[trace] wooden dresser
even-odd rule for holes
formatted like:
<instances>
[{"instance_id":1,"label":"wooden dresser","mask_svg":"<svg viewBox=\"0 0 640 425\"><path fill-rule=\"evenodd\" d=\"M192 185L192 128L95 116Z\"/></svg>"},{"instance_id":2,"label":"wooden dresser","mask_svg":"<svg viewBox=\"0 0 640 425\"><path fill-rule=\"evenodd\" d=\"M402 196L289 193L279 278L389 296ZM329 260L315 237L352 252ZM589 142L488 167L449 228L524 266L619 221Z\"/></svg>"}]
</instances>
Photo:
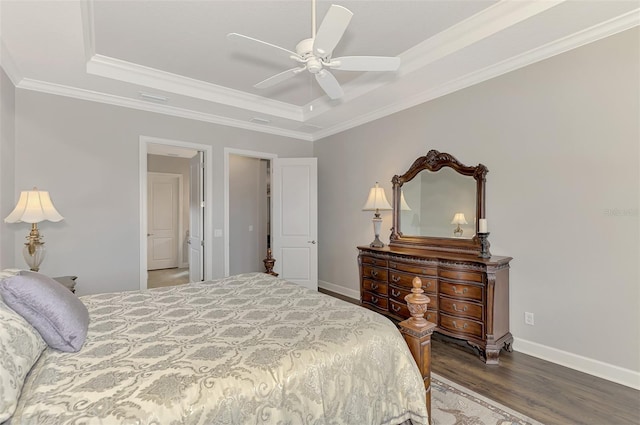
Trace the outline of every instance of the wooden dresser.
<instances>
[{"instance_id":1,"label":"wooden dresser","mask_svg":"<svg viewBox=\"0 0 640 425\"><path fill-rule=\"evenodd\" d=\"M436 332L464 340L476 349L487 364L497 364L502 347L510 351L513 338L509 330L509 263L512 257L492 256L488 258L481 258L474 254L446 252L404 247L393 247L375 248L367 246L359 246L360 291L362 305L399 322L410 317L404 298L410 293L413 278L417 276L423 280L422 288L430 299L426 319L437 325Z\"/></svg>"}]
</instances>

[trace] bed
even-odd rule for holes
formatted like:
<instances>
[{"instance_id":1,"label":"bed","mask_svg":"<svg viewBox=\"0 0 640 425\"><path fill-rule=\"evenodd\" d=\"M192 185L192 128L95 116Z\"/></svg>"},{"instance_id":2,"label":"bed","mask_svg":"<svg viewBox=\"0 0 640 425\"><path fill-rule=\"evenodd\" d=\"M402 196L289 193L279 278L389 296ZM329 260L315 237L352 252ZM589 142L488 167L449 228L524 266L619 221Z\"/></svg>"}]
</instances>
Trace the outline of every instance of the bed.
<instances>
[{"instance_id":1,"label":"bed","mask_svg":"<svg viewBox=\"0 0 640 425\"><path fill-rule=\"evenodd\" d=\"M100 294L80 297L90 316L86 340L78 352L65 352L46 347L26 376L14 414L5 422L10 425L57 424L372 424L428 423L423 377L398 328L386 318L373 312L263 273L250 273L207 282L151 290Z\"/></svg>"}]
</instances>

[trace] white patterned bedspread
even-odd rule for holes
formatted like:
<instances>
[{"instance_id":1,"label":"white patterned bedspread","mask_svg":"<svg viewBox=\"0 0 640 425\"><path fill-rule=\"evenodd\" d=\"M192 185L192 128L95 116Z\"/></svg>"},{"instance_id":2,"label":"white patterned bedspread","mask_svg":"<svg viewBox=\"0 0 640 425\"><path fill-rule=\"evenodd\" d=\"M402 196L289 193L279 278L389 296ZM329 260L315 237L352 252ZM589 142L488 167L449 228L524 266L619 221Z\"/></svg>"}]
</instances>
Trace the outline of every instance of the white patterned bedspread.
<instances>
[{"instance_id":1,"label":"white patterned bedspread","mask_svg":"<svg viewBox=\"0 0 640 425\"><path fill-rule=\"evenodd\" d=\"M160 424L332 424L341 425L398 424L410 418L415 424L426 424L425 394L421 376L402 337L394 325L381 315L262 273L251 273L208 282L145 291L104 294L81 297L90 312L91 321L86 343L78 353L65 353L49 349L45 351L29 375L16 411L9 424Z\"/></svg>"}]
</instances>

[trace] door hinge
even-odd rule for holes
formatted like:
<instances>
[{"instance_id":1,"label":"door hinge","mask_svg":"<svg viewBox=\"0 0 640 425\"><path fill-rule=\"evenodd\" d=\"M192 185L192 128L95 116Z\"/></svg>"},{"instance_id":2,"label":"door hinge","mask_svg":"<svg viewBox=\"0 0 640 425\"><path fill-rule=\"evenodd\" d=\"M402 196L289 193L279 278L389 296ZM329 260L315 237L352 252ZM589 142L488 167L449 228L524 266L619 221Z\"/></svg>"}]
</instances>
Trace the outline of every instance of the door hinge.
<instances>
[{"instance_id":1,"label":"door hinge","mask_svg":"<svg viewBox=\"0 0 640 425\"><path fill-rule=\"evenodd\" d=\"M205 203L206 202L202 201L200 206L202 207L200 208L204 208L205 207Z\"/></svg>"},{"instance_id":2,"label":"door hinge","mask_svg":"<svg viewBox=\"0 0 640 425\"><path fill-rule=\"evenodd\" d=\"M204 246L204 240L200 240L200 244L203 248Z\"/></svg>"}]
</instances>

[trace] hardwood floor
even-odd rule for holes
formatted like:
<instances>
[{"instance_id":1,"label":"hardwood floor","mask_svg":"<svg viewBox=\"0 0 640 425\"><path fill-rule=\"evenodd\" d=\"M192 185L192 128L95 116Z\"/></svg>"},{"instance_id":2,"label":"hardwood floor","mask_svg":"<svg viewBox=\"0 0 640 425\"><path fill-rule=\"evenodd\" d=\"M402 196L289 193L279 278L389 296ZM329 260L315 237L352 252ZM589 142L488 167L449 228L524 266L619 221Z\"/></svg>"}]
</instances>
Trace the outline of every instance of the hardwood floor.
<instances>
[{"instance_id":1,"label":"hardwood floor","mask_svg":"<svg viewBox=\"0 0 640 425\"><path fill-rule=\"evenodd\" d=\"M171 268L169 269L152 270L148 271L148 275L147 288L155 288L185 284L189 282L189 268Z\"/></svg>"},{"instance_id":2,"label":"hardwood floor","mask_svg":"<svg viewBox=\"0 0 640 425\"><path fill-rule=\"evenodd\" d=\"M432 370L436 373L548 425L640 425L640 391L583 373L518 352L501 352L499 366L488 366L477 357L473 349L462 342L435 334L432 340ZM356 300L320 289L324 293L358 305Z\"/></svg>"}]
</instances>

